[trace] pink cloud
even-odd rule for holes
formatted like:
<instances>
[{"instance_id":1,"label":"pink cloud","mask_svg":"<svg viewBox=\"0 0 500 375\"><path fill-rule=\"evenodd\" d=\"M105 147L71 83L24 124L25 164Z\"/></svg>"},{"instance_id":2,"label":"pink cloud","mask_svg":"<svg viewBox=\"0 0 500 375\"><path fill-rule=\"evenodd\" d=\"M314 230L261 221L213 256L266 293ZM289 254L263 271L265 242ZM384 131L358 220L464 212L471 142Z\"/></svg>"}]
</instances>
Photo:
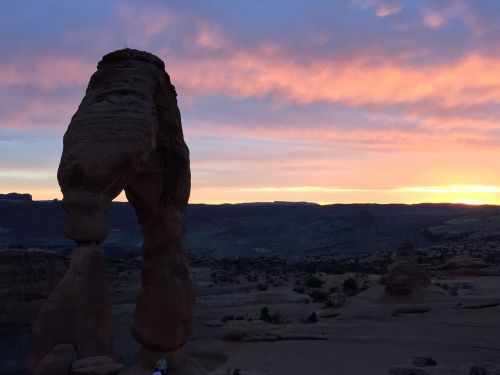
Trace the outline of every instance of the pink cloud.
<instances>
[{"instance_id":1,"label":"pink cloud","mask_svg":"<svg viewBox=\"0 0 500 375\"><path fill-rule=\"evenodd\" d=\"M403 2L400 0L351 0L352 4L360 7L363 9L375 8L375 14L379 17L385 17L397 14L403 10L404 6Z\"/></svg>"},{"instance_id":2,"label":"pink cloud","mask_svg":"<svg viewBox=\"0 0 500 375\"><path fill-rule=\"evenodd\" d=\"M43 89L53 89L62 86L79 86L86 85L91 74L95 71L97 63L75 57L59 56L45 56L40 59L29 62L22 62L14 61L0 65L0 84L3 88L20 86L33 85L37 86Z\"/></svg>"},{"instance_id":3,"label":"pink cloud","mask_svg":"<svg viewBox=\"0 0 500 375\"><path fill-rule=\"evenodd\" d=\"M401 6L395 5L397 6L392 6L380 5L377 9L375 14L379 17L385 17L397 14L398 13L404 8Z\"/></svg>"},{"instance_id":4,"label":"pink cloud","mask_svg":"<svg viewBox=\"0 0 500 375\"><path fill-rule=\"evenodd\" d=\"M286 100L299 103L328 102L342 103L351 106L359 106L373 104L400 104L431 100L440 106L447 107L462 105L475 105L498 100L500 96L500 58L471 54L457 61L440 65L417 66L405 65L387 58L376 63L367 56L360 56L348 62L337 62L318 58L307 63L300 63L285 56L261 50L257 51L236 51L229 57L208 57L202 60L194 59L184 59L168 68L180 88L190 95L202 95L214 93L220 93L239 98L257 97L261 98L272 93Z\"/></svg>"},{"instance_id":5,"label":"pink cloud","mask_svg":"<svg viewBox=\"0 0 500 375\"><path fill-rule=\"evenodd\" d=\"M42 129L45 131L57 132L59 133L65 130L70 121L73 114L77 109L82 98L75 96L70 96L62 97L58 96L56 97L44 98L40 97L23 103L23 107L21 111L14 111L1 117L3 129L28 130Z\"/></svg>"},{"instance_id":6,"label":"pink cloud","mask_svg":"<svg viewBox=\"0 0 500 375\"><path fill-rule=\"evenodd\" d=\"M197 26L197 33L196 38L194 43L194 47L204 49L211 50L215 50L219 49L226 43L225 38L223 34L219 28L214 24L206 22L200 22Z\"/></svg>"},{"instance_id":7,"label":"pink cloud","mask_svg":"<svg viewBox=\"0 0 500 375\"><path fill-rule=\"evenodd\" d=\"M433 11L431 11L424 15L424 19L423 21L425 25L431 28L438 28L442 26L445 22L445 17L437 12Z\"/></svg>"}]
</instances>

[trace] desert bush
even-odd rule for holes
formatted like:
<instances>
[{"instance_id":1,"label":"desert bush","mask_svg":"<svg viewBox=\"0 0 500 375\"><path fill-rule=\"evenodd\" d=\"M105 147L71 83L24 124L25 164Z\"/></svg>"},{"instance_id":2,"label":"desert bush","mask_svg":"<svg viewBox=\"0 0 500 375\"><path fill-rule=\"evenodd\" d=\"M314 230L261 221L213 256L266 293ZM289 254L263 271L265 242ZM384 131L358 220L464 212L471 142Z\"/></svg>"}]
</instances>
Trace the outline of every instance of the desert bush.
<instances>
[{"instance_id":1,"label":"desert bush","mask_svg":"<svg viewBox=\"0 0 500 375\"><path fill-rule=\"evenodd\" d=\"M316 323L318 322L317 314L314 312L311 313L311 314L306 317L303 321L303 323L307 324Z\"/></svg>"},{"instance_id":2,"label":"desert bush","mask_svg":"<svg viewBox=\"0 0 500 375\"><path fill-rule=\"evenodd\" d=\"M266 306L264 306L261 311L260 313L260 317L259 319L263 321L270 322L272 321L272 318L269 312L269 308Z\"/></svg>"},{"instance_id":3,"label":"desert bush","mask_svg":"<svg viewBox=\"0 0 500 375\"><path fill-rule=\"evenodd\" d=\"M321 291L313 290L315 291L311 291L308 295L316 302L325 302L328 296L325 292Z\"/></svg>"},{"instance_id":4,"label":"desert bush","mask_svg":"<svg viewBox=\"0 0 500 375\"><path fill-rule=\"evenodd\" d=\"M351 277L350 277L343 282L342 286L343 292L347 294L349 296L353 296L357 294L359 290L359 288L355 279Z\"/></svg>"},{"instance_id":5,"label":"desert bush","mask_svg":"<svg viewBox=\"0 0 500 375\"><path fill-rule=\"evenodd\" d=\"M259 291L264 291L268 290L268 285L264 284L258 284L257 287Z\"/></svg>"},{"instance_id":6,"label":"desert bush","mask_svg":"<svg viewBox=\"0 0 500 375\"><path fill-rule=\"evenodd\" d=\"M228 321L234 320L234 315L227 315L222 318L222 322L224 322L224 323Z\"/></svg>"},{"instance_id":7,"label":"desert bush","mask_svg":"<svg viewBox=\"0 0 500 375\"><path fill-rule=\"evenodd\" d=\"M346 301L346 297L342 294L338 293L340 294L337 294L330 296L328 300L326 301L325 306L329 308L338 308L344 305Z\"/></svg>"},{"instance_id":8,"label":"desert bush","mask_svg":"<svg viewBox=\"0 0 500 375\"><path fill-rule=\"evenodd\" d=\"M292 291L294 291L301 294L305 294L305 289L302 287L296 287L292 289L294 290Z\"/></svg>"},{"instance_id":9,"label":"desert bush","mask_svg":"<svg viewBox=\"0 0 500 375\"><path fill-rule=\"evenodd\" d=\"M324 281L317 277L313 275L309 275L304 281L304 286L312 288L321 288L324 283Z\"/></svg>"}]
</instances>

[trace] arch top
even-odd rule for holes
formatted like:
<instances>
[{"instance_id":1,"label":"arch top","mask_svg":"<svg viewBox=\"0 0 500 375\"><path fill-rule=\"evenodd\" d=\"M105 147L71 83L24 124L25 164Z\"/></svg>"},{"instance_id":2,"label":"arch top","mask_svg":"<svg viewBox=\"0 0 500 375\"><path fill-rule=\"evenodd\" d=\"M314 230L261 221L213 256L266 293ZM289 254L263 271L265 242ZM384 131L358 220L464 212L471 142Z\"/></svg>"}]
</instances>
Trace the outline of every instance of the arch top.
<instances>
[{"instance_id":1,"label":"arch top","mask_svg":"<svg viewBox=\"0 0 500 375\"><path fill-rule=\"evenodd\" d=\"M153 54L149 52L137 50L135 49L125 48L108 53L102 57L101 61L97 64L97 69L102 69L105 65L119 61L126 60L136 60L152 64L164 71L165 69L165 64L160 58Z\"/></svg>"}]
</instances>

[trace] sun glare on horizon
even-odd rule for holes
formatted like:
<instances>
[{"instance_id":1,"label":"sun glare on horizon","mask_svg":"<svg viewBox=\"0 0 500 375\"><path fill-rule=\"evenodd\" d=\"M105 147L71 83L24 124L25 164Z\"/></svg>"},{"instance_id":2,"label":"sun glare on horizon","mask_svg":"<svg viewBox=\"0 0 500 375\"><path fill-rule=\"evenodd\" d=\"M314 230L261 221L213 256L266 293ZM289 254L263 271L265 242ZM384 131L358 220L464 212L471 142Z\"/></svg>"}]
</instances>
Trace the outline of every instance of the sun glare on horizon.
<instances>
[{"instance_id":1,"label":"sun glare on horizon","mask_svg":"<svg viewBox=\"0 0 500 375\"><path fill-rule=\"evenodd\" d=\"M398 1L396 7L379 0L326 2L297 1L292 4L256 2L198 2L154 2L146 4L111 0L105 8L99 9L79 0L67 6L75 11L64 15L56 4L29 2L29 6L6 3L2 5L11 22L4 24L6 39L0 59L0 90L2 97L0 116L0 193L18 192L31 193L36 200L61 198L56 176L65 131L84 94L91 75L103 54L122 48L124 39L129 47L149 51L161 58L177 92L185 139L191 153L192 192L190 202L209 203L272 201L306 201L320 203L407 203L440 202L475 204L500 204L500 175L497 171L500 151L500 48L497 40L500 33L497 20L487 16L500 10L500 4L452 0L442 3ZM246 19L258 20L258 31ZM123 193L116 200L127 200Z\"/></svg>"}]
</instances>

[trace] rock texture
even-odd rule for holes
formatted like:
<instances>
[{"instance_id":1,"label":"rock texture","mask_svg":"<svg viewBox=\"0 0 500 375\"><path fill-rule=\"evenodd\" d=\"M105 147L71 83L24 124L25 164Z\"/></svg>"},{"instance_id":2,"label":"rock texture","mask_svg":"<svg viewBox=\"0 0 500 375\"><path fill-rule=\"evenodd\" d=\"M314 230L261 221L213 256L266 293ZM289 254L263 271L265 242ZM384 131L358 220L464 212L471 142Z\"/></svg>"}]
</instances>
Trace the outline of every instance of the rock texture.
<instances>
[{"instance_id":1,"label":"rock texture","mask_svg":"<svg viewBox=\"0 0 500 375\"><path fill-rule=\"evenodd\" d=\"M30 370L36 366L37 362L57 344L74 344L79 357L106 354L112 355L111 312L107 293L103 252L101 244L91 244L89 245L80 245L72 253L69 268L63 278L47 301L42 307L34 323L32 335L32 352L28 366Z\"/></svg>"},{"instance_id":2,"label":"rock texture","mask_svg":"<svg viewBox=\"0 0 500 375\"><path fill-rule=\"evenodd\" d=\"M396 259L389 267L389 271L386 277L386 292L395 295L406 295L411 293L415 288L428 285L430 281L423 269L418 265L413 247L411 241L405 240L396 253Z\"/></svg>"},{"instance_id":3,"label":"rock texture","mask_svg":"<svg viewBox=\"0 0 500 375\"><path fill-rule=\"evenodd\" d=\"M460 275L481 274L482 270L488 267L488 264L484 261L478 258L471 257L469 254L459 254L449 259L442 265L437 269L446 271L452 274Z\"/></svg>"},{"instance_id":4,"label":"rock texture","mask_svg":"<svg viewBox=\"0 0 500 375\"><path fill-rule=\"evenodd\" d=\"M102 244L107 234L104 218L111 202L123 189L134 207L144 236L142 275L142 285L137 302L132 336L142 345L141 352L151 359L182 348L190 335L194 298L194 290L184 242L184 215L190 191L189 151L183 139L182 125L174 88L161 60L152 54L130 49L124 49L105 55L92 76L85 95L64 136L64 148L58 172L58 180L64 197L63 204L69 216L64 228L65 235L77 243L77 249L73 252L68 272L40 312L33 329L33 349L30 361L30 370L55 344L68 343L75 345L79 357L102 355L112 356L111 315L106 285ZM142 364L147 368L151 368L150 362Z\"/></svg>"},{"instance_id":5,"label":"rock texture","mask_svg":"<svg viewBox=\"0 0 500 375\"><path fill-rule=\"evenodd\" d=\"M71 375L114 375L119 373L123 369L123 365L115 362L112 358L105 356L97 356L95 357L89 357L78 360L74 362L71 367Z\"/></svg>"},{"instance_id":6,"label":"rock texture","mask_svg":"<svg viewBox=\"0 0 500 375\"><path fill-rule=\"evenodd\" d=\"M54 289L63 276L67 268L66 259L62 253L46 251L14 249L5 249L0 251L0 297L3 303L0 312L9 307L11 302L29 302L46 298Z\"/></svg>"},{"instance_id":7,"label":"rock texture","mask_svg":"<svg viewBox=\"0 0 500 375\"><path fill-rule=\"evenodd\" d=\"M74 346L70 344L61 344L54 346L52 350L38 363L34 371L34 375L68 375L71 369L72 364L77 358Z\"/></svg>"}]
</instances>

